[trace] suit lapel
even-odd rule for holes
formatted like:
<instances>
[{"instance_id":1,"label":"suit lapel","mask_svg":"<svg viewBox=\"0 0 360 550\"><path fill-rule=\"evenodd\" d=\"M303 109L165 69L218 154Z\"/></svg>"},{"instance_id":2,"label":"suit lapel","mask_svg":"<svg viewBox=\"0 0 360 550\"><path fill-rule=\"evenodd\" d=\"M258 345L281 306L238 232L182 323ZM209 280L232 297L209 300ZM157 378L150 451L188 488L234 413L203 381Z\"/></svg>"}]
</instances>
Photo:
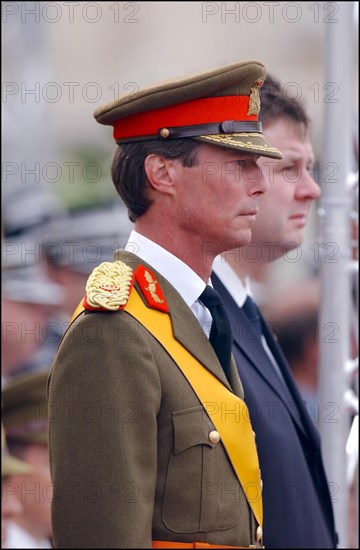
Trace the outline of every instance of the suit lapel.
<instances>
[{"instance_id":1,"label":"suit lapel","mask_svg":"<svg viewBox=\"0 0 360 550\"><path fill-rule=\"evenodd\" d=\"M155 274L169 307L169 312L172 324L174 337L215 376L230 390L232 390L215 353L199 322L193 313L173 286L159 273L150 265L137 256L124 250L117 250L113 259L123 261L135 271L140 264L145 266ZM140 297L144 297L143 296L140 288Z\"/></svg>"},{"instance_id":2,"label":"suit lapel","mask_svg":"<svg viewBox=\"0 0 360 550\"><path fill-rule=\"evenodd\" d=\"M287 387L285 388L264 348L246 315L238 305L216 275L213 273L211 278L215 289L219 292L223 299L234 331L234 344L248 359L259 374L283 403L288 413L301 431L308 436L315 438L316 431L313 426L310 427L305 414L312 421L304 407L302 400L289 372L285 359L278 346L276 346L276 352L269 346L275 358L284 377ZM262 316L261 317L265 337L268 341L269 330ZM241 379L241 365L237 365L239 372ZM303 422L304 418L308 431L304 426ZM290 405L295 402L296 407Z\"/></svg>"},{"instance_id":3,"label":"suit lapel","mask_svg":"<svg viewBox=\"0 0 360 550\"><path fill-rule=\"evenodd\" d=\"M320 450L320 436L312 420L305 407L299 390L290 371L287 361L280 347L276 341L268 325L260 312L264 335L271 351L278 364L293 400L296 404L301 415L303 423L306 425L307 432L313 440Z\"/></svg>"},{"instance_id":4,"label":"suit lapel","mask_svg":"<svg viewBox=\"0 0 360 550\"><path fill-rule=\"evenodd\" d=\"M280 399L284 400L284 387L271 362L258 336L255 332L245 313L239 307L237 313L236 313L240 330L235 338L235 345L239 347L242 351L252 363L264 380L269 384Z\"/></svg>"},{"instance_id":5,"label":"suit lapel","mask_svg":"<svg viewBox=\"0 0 360 550\"><path fill-rule=\"evenodd\" d=\"M284 400L284 393L283 386L263 346L260 341L259 337L254 330L247 316L234 300L216 275L212 274L212 280L214 287L221 295L230 318L234 337L234 343L247 357L254 366L261 376L272 388L281 400ZM238 366L241 376L241 365Z\"/></svg>"}]
</instances>

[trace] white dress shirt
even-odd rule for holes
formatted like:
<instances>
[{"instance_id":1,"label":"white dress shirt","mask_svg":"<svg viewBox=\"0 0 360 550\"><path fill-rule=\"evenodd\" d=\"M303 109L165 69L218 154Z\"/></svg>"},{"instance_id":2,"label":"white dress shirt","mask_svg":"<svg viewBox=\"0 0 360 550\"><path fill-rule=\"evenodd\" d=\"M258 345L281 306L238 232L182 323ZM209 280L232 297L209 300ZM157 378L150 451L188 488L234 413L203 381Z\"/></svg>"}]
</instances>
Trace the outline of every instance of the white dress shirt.
<instances>
[{"instance_id":1,"label":"white dress shirt","mask_svg":"<svg viewBox=\"0 0 360 550\"><path fill-rule=\"evenodd\" d=\"M197 318L206 334L209 336L212 320L210 312L198 299L206 286L205 282L186 264L181 260L159 245L134 230L130 234L125 249L135 254L149 264L168 280L178 292Z\"/></svg>"},{"instance_id":2,"label":"white dress shirt","mask_svg":"<svg viewBox=\"0 0 360 550\"><path fill-rule=\"evenodd\" d=\"M220 255L215 258L213 265L213 270L231 296L239 307L242 308L246 300L248 295L252 296L249 285L249 278L247 277L244 285L234 270L226 260Z\"/></svg>"}]
</instances>

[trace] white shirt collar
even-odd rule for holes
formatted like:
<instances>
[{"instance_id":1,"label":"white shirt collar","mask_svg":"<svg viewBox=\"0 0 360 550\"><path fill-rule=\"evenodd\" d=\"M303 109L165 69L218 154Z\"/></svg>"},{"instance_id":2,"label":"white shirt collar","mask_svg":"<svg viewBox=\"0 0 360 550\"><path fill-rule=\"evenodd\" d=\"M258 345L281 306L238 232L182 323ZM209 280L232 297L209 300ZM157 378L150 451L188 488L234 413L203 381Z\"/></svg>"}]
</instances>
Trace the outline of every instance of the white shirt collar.
<instances>
[{"instance_id":1,"label":"white shirt collar","mask_svg":"<svg viewBox=\"0 0 360 550\"><path fill-rule=\"evenodd\" d=\"M205 288L206 284L192 269L181 260L159 245L136 231L132 230L127 243L125 249L135 254L148 263L169 281L182 297L190 308L198 298Z\"/></svg>"},{"instance_id":2,"label":"white shirt collar","mask_svg":"<svg viewBox=\"0 0 360 550\"><path fill-rule=\"evenodd\" d=\"M213 270L222 283L231 295L239 307L243 306L248 295L251 295L249 284L249 278L247 277L244 284L225 258L220 255L215 258L213 266Z\"/></svg>"}]
</instances>

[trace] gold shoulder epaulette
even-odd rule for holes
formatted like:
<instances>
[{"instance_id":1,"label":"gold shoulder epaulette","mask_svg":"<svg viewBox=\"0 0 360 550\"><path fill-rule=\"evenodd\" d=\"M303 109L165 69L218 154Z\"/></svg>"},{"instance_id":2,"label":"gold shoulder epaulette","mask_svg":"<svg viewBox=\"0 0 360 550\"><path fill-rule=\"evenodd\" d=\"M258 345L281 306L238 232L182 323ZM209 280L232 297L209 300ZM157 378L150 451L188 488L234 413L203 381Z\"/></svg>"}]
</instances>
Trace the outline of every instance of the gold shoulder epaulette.
<instances>
[{"instance_id":1,"label":"gold shoulder epaulette","mask_svg":"<svg viewBox=\"0 0 360 550\"><path fill-rule=\"evenodd\" d=\"M129 299L134 280L134 274L132 269L122 261L116 261L112 262L104 262L95 268L89 277L86 286L86 296L84 300L84 305L85 309L96 310L106 310L115 311L123 309Z\"/></svg>"}]
</instances>

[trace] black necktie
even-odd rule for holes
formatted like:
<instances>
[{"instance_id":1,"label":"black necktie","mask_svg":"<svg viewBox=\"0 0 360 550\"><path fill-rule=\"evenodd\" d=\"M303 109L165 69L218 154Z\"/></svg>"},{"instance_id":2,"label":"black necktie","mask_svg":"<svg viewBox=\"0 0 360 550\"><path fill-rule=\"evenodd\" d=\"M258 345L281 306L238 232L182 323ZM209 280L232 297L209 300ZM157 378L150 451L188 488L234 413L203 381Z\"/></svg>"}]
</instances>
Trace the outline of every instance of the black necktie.
<instances>
[{"instance_id":1,"label":"black necktie","mask_svg":"<svg viewBox=\"0 0 360 550\"><path fill-rule=\"evenodd\" d=\"M208 284L199 299L209 310L213 319L209 339L223 368L225 374L229 379L230 363L232 340L232 333L230 323L224 307L223 302L218 293L211 287Z\"/></svg>"},{"instance_id":2,"label":"black necktie","mask_svg":"<svg viewBox=\"0 0 360 550\"><path fill-rule=\"evenodd\" d=\"M262 335L262 327L260 315L256 305L250 296L247 296L246 300L242 308L243 312L244 311L248 318L256 333L258 338Z\"/></svg>"}]
</instances>

